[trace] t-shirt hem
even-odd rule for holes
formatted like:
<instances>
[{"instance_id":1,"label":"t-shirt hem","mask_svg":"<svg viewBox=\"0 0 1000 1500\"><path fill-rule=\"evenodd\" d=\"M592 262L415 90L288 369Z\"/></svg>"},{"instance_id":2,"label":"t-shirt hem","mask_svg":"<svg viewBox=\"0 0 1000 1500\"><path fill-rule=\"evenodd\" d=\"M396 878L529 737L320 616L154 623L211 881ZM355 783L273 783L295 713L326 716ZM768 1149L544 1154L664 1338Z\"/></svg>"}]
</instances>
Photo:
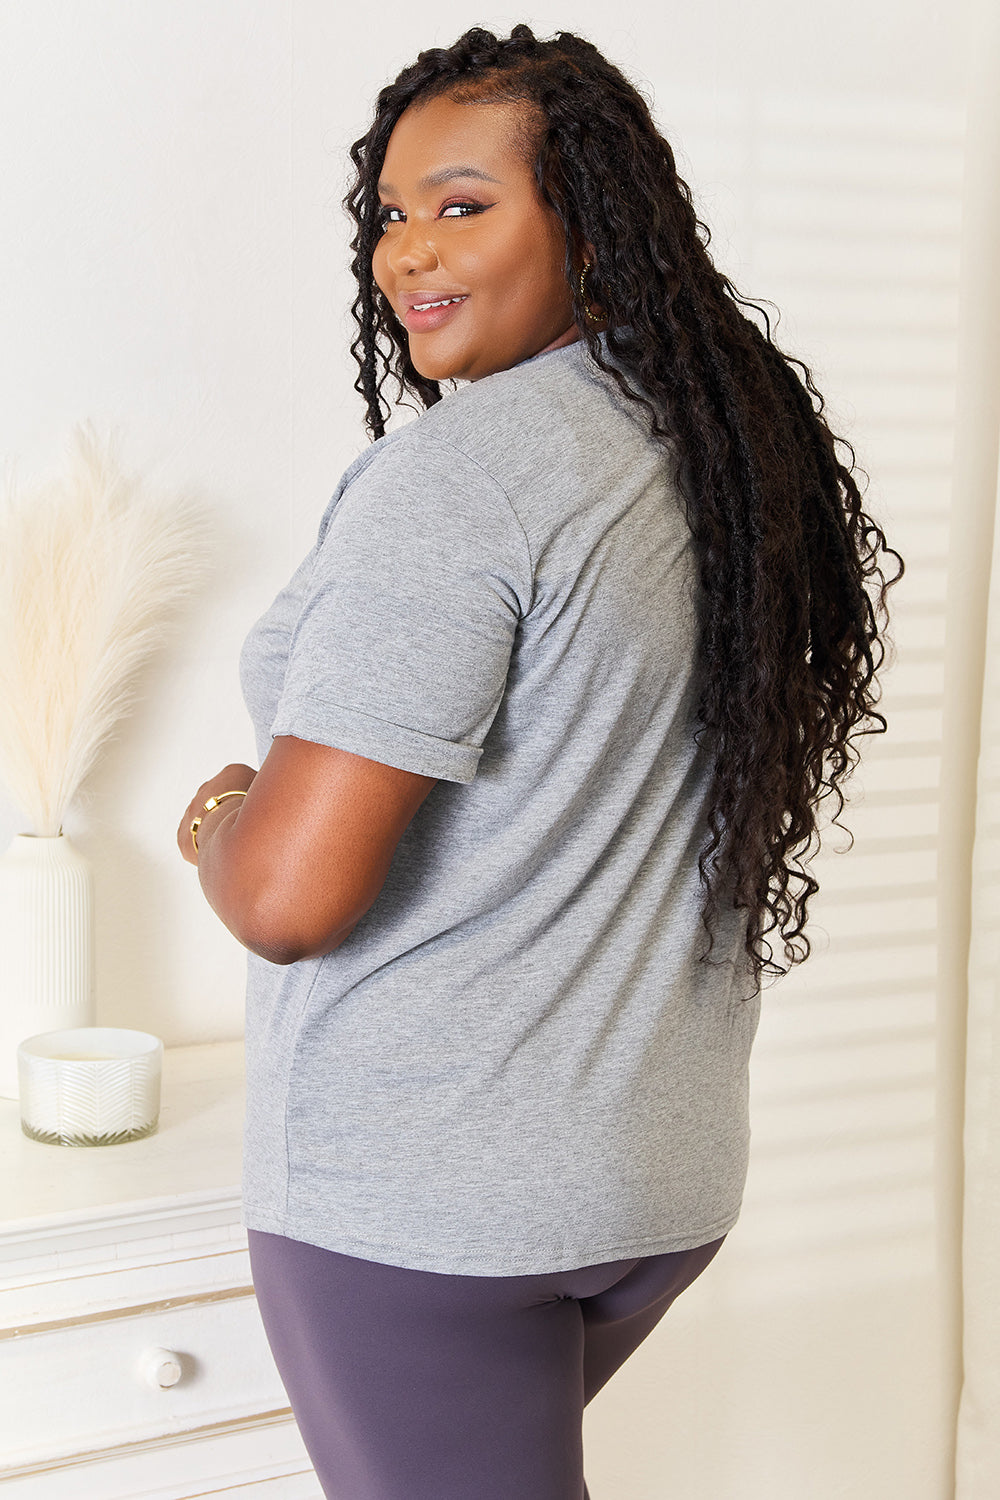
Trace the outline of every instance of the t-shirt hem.
<instances>
[{"instance_id":1,"label":"t-shirt hem","mask_svg":"<svg viewBox=\"0 0 1000 1500\"><path fill-rule=\"evenodd\" d=\"M331 1231L306 1219L281 1215L244 1203L241 1220L245 1228L308 1243L347 1256L401 1268L456 1275L515 1276L563 1272L625 1259L641 1258L689 1250L714 1241L729 1233L739 1219L739 1208L715 1222L698 1230L626 1239L614 1243L557 1252L519 1255L498 1255L496 1247L471 1246L459 1252L367 1240Z\"/></svg>"}]
</instances>

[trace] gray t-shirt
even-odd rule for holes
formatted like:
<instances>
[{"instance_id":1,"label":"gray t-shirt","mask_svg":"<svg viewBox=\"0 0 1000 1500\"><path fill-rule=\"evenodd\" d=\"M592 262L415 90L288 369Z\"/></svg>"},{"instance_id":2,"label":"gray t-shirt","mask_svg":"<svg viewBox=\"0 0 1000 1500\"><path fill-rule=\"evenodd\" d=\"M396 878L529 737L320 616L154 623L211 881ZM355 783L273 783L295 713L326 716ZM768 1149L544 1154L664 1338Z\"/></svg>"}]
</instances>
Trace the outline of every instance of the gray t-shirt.
<instances>
[{"instance_id":1,"label":"gray t-shirt","mask_svg":"<svg viewBox=\"0 0 1000 1500\"><path fill-rule=\"evenodd\" d=\"M348 470L321 522L318 543L245 643L241 676L263 758L273 735L293 735L439 779L402 838L382 894L345 942L327 957L280 967L250 955L247 1018L248 1104L244 1176L245 1224L357 1257L427 1271L497 1276L542 1273L693 1247L726 1233L739 1215L748 1151L747 1063L759 1011L749 992L736 913L720 930L713 964L698 962L704 947L698 867L709 766L695 744L697 570L681 500L645 417L575 343L461 388L415 421L371 446Z\"/></svg>"}]
</instances>

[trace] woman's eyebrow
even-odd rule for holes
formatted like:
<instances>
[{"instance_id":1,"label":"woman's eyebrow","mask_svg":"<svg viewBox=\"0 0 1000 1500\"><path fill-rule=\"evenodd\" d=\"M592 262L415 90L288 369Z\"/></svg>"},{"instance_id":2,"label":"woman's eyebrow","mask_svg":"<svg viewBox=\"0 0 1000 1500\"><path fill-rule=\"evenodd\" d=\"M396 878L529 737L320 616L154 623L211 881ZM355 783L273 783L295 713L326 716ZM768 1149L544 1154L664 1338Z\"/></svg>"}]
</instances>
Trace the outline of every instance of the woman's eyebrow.
<instances>
[{"instance_id":1,"label":"woman's eyebrow","mask_svg":"<svg viewBox=\"0 0 1000 1500\"><path fill-rule=\"evenodd\" d=\"M426 175L418 181L417 187L422 190L441 186L448 182L456 179L469 178L497 184L501 182L480 168L470 165L446 166ZM378 184L378 192L390 196L396 195L397 190L390 184L381 179Z\"/></svg>"}]
</instances>

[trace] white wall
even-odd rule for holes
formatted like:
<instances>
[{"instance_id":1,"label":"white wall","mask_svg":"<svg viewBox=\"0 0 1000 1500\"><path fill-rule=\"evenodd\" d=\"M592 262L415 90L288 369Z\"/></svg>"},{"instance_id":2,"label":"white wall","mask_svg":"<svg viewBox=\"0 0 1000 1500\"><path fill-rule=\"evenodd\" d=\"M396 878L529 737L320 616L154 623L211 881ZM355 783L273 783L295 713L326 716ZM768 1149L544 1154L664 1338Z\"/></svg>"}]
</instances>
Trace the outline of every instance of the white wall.
<instances>
[{"instance_id":1,"label":"white wall","mask_svg":"<svg viewBox=\"0 0 1000 1500\"><path fill-rule=\"evenodd\" d=\"M698 6L554 5L478 10L442 0L431 17L391 0L378 17L313 0L176 0L168 7L145 0L9 0L0 11L0 346L4 354L0 452L27 476L52 470L69 425L84 415L121 428L127 460L158 484L201 493L221 528L215 578L144 681L147 691L66 824L98 868L100 1020L154 1029L169 1043L236 1037L241 1031L242 956L208 911L172 844L176 821L198 782L229 760L254 758L234 671L241 636L306 551L329 491L364 439L347 346L345 147L365 129L376 89L423 46L450 41L471 23L574 29L596 41L650 92L714 234L719 259L746 292L778 302L786 344L810 361L872 479L871 498L910 562L898 613L899 663L887 694L893 734L871 751L850 859L825 861L814 960L767 999L755 1062L755 1153L743 1221L712 1271L687 1296L588 1413L588 1474L594 1500L942 1500L951 1493L951 1430L956 1396L958 1115L969 790L963 769L974 738L986 506L975 479L989 413L956 400L997 370L972 314L992 273L983 212L962 217L991 187L975 177L978 135L968 136L969 56L984 56L987 0L941 7L928 1L706 0ZM973 117L975 132L997 126L993 95ZM0 802L0 847L18 827L16 812Z\"/></svg>"}]
</instances>

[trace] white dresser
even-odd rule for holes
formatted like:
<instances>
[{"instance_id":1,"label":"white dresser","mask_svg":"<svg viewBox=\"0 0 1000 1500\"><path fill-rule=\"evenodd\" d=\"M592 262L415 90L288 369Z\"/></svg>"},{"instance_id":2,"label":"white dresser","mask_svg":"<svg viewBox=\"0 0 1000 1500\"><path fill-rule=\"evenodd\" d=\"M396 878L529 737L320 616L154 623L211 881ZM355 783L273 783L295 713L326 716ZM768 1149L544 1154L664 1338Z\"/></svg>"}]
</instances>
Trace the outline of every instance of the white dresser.
<instances>
[{"instance_id":1,"label":"white dresser","mask_svg":"<svg viewBox=\"0 0 1000 1500\"><path fill-rule=\"evenodd\" d=\"M102 1149L45 1146L23 1137L16 1102L0 1099L0 1485L5 1500L173 1500L244 1495L250 1500L323 1500L267 1346L251 1283L245 1231L239 1225L239 1180L243 1098L242 1043L225 1043L166 1050L159 1132L144 1140Z\"/></svg>"}]
</instances>

